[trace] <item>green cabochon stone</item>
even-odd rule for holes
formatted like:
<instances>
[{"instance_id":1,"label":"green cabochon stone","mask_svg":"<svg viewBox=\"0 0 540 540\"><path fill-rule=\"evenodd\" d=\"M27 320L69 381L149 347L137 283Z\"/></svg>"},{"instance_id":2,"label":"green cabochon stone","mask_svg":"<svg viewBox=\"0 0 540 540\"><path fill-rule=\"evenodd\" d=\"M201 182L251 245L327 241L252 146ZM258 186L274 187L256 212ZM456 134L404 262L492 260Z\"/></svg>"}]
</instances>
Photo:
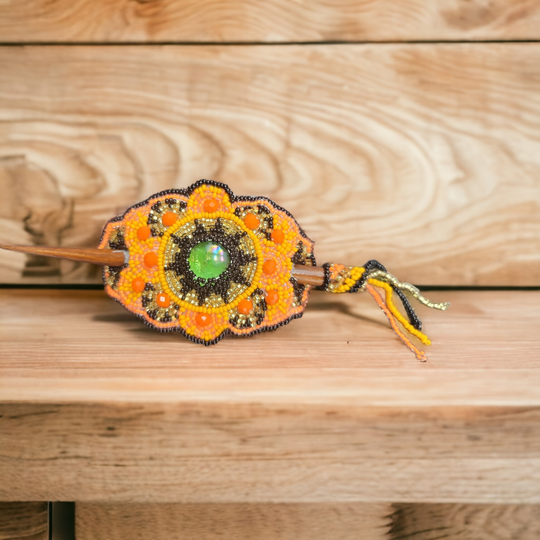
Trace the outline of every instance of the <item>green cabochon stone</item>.
<instances>
[{"instance_id":1,"label":"green cabochon stone","mask_svg":"<svg viewBox=\"0 0 540 540\"><path fill-rule=\"evenodd\" d=\"M197 277L207 279L215 278L221 275L228 267L230 263L230 258L229 254L223 247L218 244L209 241L198 244L192 248L189 257L189 264L192 271Z\"/></svg>"}]
</instances>

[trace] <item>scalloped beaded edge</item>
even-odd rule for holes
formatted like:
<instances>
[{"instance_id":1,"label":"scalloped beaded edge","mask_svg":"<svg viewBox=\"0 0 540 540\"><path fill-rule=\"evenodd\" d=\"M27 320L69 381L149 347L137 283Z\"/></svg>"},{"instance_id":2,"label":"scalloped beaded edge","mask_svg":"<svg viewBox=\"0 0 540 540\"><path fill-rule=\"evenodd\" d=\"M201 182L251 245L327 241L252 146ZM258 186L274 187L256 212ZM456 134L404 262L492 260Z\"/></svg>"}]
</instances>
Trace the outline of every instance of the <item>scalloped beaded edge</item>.
<instances>
[{"instance_id":1,"label":"scalloped beaded edge","mask_svg":"<svg viewBox=\"0 0 540 540\"><path fill-rule=\"evenodd\" d=\"M292 303L292 307L287 308L288 316L273 323L265 323L266 315L259 325L244 328L235 326L236 332L232 327L230 310L227 311L227 327L210 339L200 337L188 332L180 323L178 319L174 326L159 326L151 322L145 315L133 311L128 304L110 292L114 290L106 282L108 267L104 267L103 276L106 286L106 292L127 310L138 318L147 326L161 332L177 331L191 341L208 346L217 343L227 335L234 335L246 337L266 331L274 330L289 323L295 319L301 318L306 305L311 287L305 285L298 298L296 289L293 295L299 299L297 304ZM210 186L224 191L229 199L229 204L253 202L257 204L268 203L269 209L284 214L285 218L293 221L297 229L297 240L304 239L304 248L311 258L311 263L315 264L313 253L313 242L306 234L289 212L266 197L250 196L235 196L228 186L222 183L209 180L199 180L187 188L164 190L130 207L123 213L109 220L106 224L101 235L100 244L105 239L109 225L122 222L131 211L148 205L159 198L169 195L188 198L201 186ZM218 216L227 219L233 218L234 209L225 216ZM193 306L189 306L184 310L186 314L189 310L200 311ZM289 280L295 289L296 281L289 275ZM255 289L259 283L255 280L250 290ZM118 267L121 272L126 266ZM260 266L260 258L257 265ZM257 278L261 275L259 271ZM242 298L238 298L238 303Z\"/></svg>"}]
</instances>

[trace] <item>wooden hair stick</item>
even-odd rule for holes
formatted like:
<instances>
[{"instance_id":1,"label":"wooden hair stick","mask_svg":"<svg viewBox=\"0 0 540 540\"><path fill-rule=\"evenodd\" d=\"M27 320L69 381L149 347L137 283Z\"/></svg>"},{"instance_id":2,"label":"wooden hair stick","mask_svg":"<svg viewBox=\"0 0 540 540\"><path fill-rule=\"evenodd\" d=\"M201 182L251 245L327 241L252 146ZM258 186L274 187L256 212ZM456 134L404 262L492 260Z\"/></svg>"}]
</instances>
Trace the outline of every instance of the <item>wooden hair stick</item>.
<instances>
[{"instance_id":1,"label":"wooden hair stick","mask_svg":"<svg viewBox=\"0 0 540 540\"><path fill-rule=\"evenodd\" d=\"M123 250L102 249L96 248L71 248L53 247L12 245L0 244L0 248L6 250L23 253L76 261L97 265L119 267L129 262L129 251ZM299 283L312 286L322 286L324 282L324 278L325 272L323 267L316 267L294 264L292 274Z\"/></svg>"},{"instance_id":2,"label":"wooden hair stick","mask_svg":"<svg viewBox=\"0 0 540 540\"><path fill-rule=\"evenodd\" d=\"M206 345L214 344L227 334L247 336L284 325L303 314L312 287L332 293L351 293L369 290L389 319L398 336L424 362L425 356L398 328L398 324L425 344L431 343L421 331L421 323L407 297L413 297L428 307L445 310L448 304L435 304L424 298L415 286L399 281L374 259L361 266L347 266L331 263L316 267L312 241L300 227L291 214L265 197L237 197L226 185L202 179L186 189L161 192L132 207L106 224L98 249L83 249L0 245L2 249L104 265L105 291L149 326L160 331L178 330L192 341ZM402 302L407 318L393 305L394 294ZM385 290L385 300L379 296L374 287Z\"/></svg>"},{"instance_id":3,"label":"wooden hair stick","mask_svg":"<svg viewBox=\"0 0 540 540\"><path fill-rule=\"evenodd\" d=\"M56 258L109 266L121 266L128 263L129 259L129 252L122 250L101 249L93 248L74 248L52 247L10 245L0 244L0 248L11 251Z\"/></svg>"}]
</instances>

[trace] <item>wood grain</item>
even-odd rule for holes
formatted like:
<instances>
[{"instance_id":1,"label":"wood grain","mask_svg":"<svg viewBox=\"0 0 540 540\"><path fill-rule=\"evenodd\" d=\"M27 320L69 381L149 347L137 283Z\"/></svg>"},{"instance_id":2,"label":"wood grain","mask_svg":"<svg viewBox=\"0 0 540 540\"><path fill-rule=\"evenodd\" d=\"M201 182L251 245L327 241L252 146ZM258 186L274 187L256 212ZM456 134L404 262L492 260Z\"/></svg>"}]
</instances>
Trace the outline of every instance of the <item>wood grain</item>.
<instances>
[{"instance_id":1,"label":"wood grain","mask_svg":"<svg viewBox=\"0 0 540 540\"><path fill-rule=\"evenodd\" d=\"M105 220L154 192L171 187L183 187L202 177L225 181L238 194L266 194L293 213L315 242L319 264L331 260L348 264L359 264L376 257L401 279L422 284L479 285L540 285L540 44L529 44L377 45L249 47L7 47L0 49L0 62L7 77L1 78L0 179L2 185L0 243L95 247ZM28 259L24 255L1 253L1 282L98 282L100 272L75 262Z\"/></svg>"},{"instance_id":2,"label":"wood grain","mask_svg":"<svg viewBox=\"0 0 540 540\"><path fill-rule=\"evenodd\" d=\"M262 540L304 540L352 539L373 540L403 540L408 537L423 540L437 540L444 537L453 540L537 540L540 535L540 505L436 504L375 504L359 503L337 504L105 504L77 503L77 539L82 540L94 540L106 537L111 540L120 540L128 537L134 540L150 538L154 540L204 540L223 539L246 540L256 538Z\"/></svg>"},{"instance_id":3,"label":"wood grain","mask_svg":"<svg viewBox=\"0 0 540 540\"><path fill-rule=\"evenodd\" d=\"M228 403L216 393L214 400L183 396L179 391L176 404L135 403L131 405L9 404L1 405L3 440L0 499L15 500L30 496L93 502L271 503L387 502L392 501L427 502L540 503L540 460L538 456L538 407L397 407L378 405L361 407L319 398L320 404L302 403L300 392L278 406L253 399L248 403ZM233 390L228 391L232 401L237 400Z\"/></svg>"},{"instance_id":4,"label":"wood grain","mask_svg":"<svg viewBox=\"0 0 540 540\"><path fill-rule=\"evenodd\" d=\"M48 502L0 502L0 540L48 540Z\"/></svg>"},{"instance_id":5,"label":"wood grain","mask_svg":"<svg viewBox=\"0 0 540 540\"><path fill-rule=\"evenodd\" d=\"M467 385L468 371L485 370L486 381L497 370L509 370L501 388L509 388L515 373L517 387L524 383L517 374L521 371L540 368L540 339L536 328L540 319L540 291L436 291L425 294L434 301L451 301L448 311L440 312L419 306L418 312L424 323L423 328L434 344L426 349L430 361L423 370L413 355L393 334L384 315L368 294L334 295L313 291L303 318L273 332L256 335L247 340L230 337L216 346L205 347L189 342L177 333L162 334L149 329L101 291L0 290L0 341L3 347L0 363L1 369L25 369L27 376L48 377L52 374L78 378L77 368L114 371L117 378L128 370L187 370L214 369L236 374L238 370L263 369L269 373L277 369L407 369L412 375L418 370L426 376L434 369L454 372L456 377L463 373L462 384ZM26 391L24 386L1 389L15 397ZM55 399L55 392L43 394L40 399ZM436 391L427 397L437 399Z\"/></svg>"},{"instance_id":6,"label":"wood grain","mask_svg":"<svg viewBox=\"0 0 540 540\"><path fill-rule=\"evenodd\" d=\"M446 313L431 313L424 326L436 342L427 364L420 363L391 334L381 313L361 295L336 300L321 292L308 307L304 318L276 332L259 335L249 340L229 339L213 347L200 347L176 335L152 333L98 291L43 291L3 290L0 299L0 343L0 388L2 447L0 462L0 500L73 500L91 502L276 503L431 502L540 503L540 394L538 387L540 364L538 325L539 291L489 292L438 292L453 303Z\"/></svg>"},{"instance_id":7,"label":"wood grain","mask_svg":"<svg viewBox=\"0 0 540 540\"><path fill-rule=\"evenodd\" d=\"M540 7L535 0L498 0L494 2L447 0L428 2L420 0L343 0L339 2L273 0L262 2L255 0L234 0L224 3L219 0L162 0L158 2L119 0L79 0L75 2L67 0L4 0L0 5L0 41L5 42L227 42L372 41L526 39L539 39Z\"/></svg>"},{"instance_id":8,"label":"wood grain","mask_svg":"<svg viewBox=\"0 0 540 540\"><path fill-rule=\"evenodd\" d=\"M360 532L362 540L386 540L392 510L389 504L204 504L119 504L107 505L78 503L76 507L76 534L78 540L96 540L104 538L119 540L127 538L134 540L210 540L214 539L231 540L357 540Z\"/></svg>"},{"instance_id":9,"label":"wood grain","mask_svg":"<svg viewBox=\"0 0 540 540\"><path fill-rule=\"evenodd\" d=\"M393 504L395 510L392 514L393 525L389 534L389 540L411 538L418 540L437 540L443 538L454 540L537 540L540 536L540 505L485 505L477 504L459 505L437 504Z\"/></svg>"}]
</instances>

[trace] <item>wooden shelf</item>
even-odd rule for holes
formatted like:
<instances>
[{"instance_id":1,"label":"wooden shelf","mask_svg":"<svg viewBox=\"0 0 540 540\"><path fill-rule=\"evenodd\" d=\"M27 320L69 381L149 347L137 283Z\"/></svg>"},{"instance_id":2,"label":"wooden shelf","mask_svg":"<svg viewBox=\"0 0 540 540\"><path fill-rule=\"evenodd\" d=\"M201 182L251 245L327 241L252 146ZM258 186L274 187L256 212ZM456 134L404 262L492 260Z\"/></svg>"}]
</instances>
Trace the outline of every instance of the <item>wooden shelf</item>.
<instances>
[{"instance_id":1,"label":"wooden shelf","mask_svg":"<svg viewBox=\"0 0 540 540\"><path fill-rule=\"evenodd\" d=\"M207 348L189 342L178 334L160 334L148 329L99 291L2 290L0 294L0 386L2 449L0 460L0 500L66 500L108 502L253 503L399 502L540 503L540 341L540 291L430 292L433 301L450 300L452 306L445 314L419 308L426 332L434 342L423 365L394 337L383 316L367 295L332 296L314 292L304 318L279 330L246 340L232 338Z\"/></svg>"}]
</instances>

